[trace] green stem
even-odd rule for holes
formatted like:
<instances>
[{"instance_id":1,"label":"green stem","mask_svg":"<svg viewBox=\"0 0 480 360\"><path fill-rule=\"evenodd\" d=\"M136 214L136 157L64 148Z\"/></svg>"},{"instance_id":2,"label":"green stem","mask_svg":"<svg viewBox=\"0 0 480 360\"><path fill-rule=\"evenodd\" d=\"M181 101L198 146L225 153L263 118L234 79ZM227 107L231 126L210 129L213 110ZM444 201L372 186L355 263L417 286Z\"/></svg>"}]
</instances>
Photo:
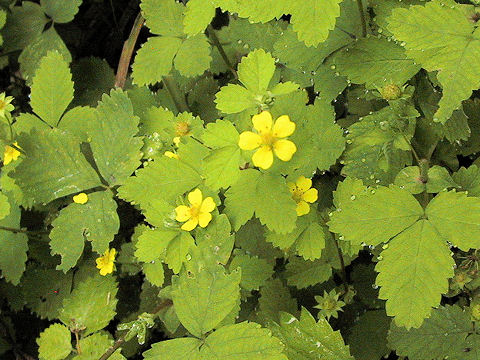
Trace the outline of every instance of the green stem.
<instances>
[{"instance_id":1,"label":"green stem","mask_svg":"<svg viewBox=\"0 0 480 360\"><path fill-rule=\"evenodd\" d=\"M163 76L163 82L173 101L176 107L179 112L191 112L184 95L180 90L177 85L174 79L171 75Z\"/></svg>"},{"instance_id":2,"label":"green stem","mask_svg":"<svg viewBox=\"0 0 480 360\"><path fill-rule=\"evenodd\" d=\"M340 262L342 273L344 290L346 295L348 292L348 286L347 281L348 283L347 273L345 268L345 264L342 252L340 247L336 238L334 238L334 242L337 249L337 251Z\"/></svg>"},{"instance_id":3,"label":"green stem","mask_svg":"<svg viewBox=\"0 0 480 360\"><path fill-rule=\"evenodd\" d=\"M9 231L15 233L36 234L34 235L43 234L48 234L48 232L46 231L34 231L23 229L0 226L0 230Z\"/></svg>"},{"instance_id":4,"label":"green stem","mask_svg":"<svg viewBox=\"0 0 480 360\"><path fill-rule=\"evenodd\" d=\"M364 9L363 6L362 0L356 0L360 17L362 28L362 36L365 37L366 37L367 33L367 27Z\"/></svg>"},{"instance_id":5,"label":"green stem","mask_svg":"<svg viewBox=\"0 0 480 360\"><path fill-rule=\"evenodd\" d=\"M208 32L208 34L210 37L213 43L217 48L221 56L228 68L231 72L236 80L237 78L238 80L238 75L232 64L229 59L225 51L218 38L214 29L210 24L207 28Z\"/></svg>"}]
</instances>

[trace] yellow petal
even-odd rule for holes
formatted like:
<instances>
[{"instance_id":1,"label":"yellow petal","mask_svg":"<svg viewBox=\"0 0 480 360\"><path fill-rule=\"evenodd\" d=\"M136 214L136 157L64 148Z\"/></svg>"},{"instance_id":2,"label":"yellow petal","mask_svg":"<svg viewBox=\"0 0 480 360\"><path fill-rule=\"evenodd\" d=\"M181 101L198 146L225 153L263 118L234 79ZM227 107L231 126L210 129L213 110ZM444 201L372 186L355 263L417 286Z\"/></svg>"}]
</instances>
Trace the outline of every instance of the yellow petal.
<instances>
[{"instance_id":1,"label":"yellow petal","mask_svg":"<svg viewBox=\"0 0 480 360\"><path fill-rule=\"evenodd\" d=\"M252 159L254 165L263 169L267 169L270 168L273 162L273 153L270 147L268 146L263 146L260 148L253 154Z\"/></svg>"},{"instance_id":2,"label":"yellow petal","mask_svg":"<svg viewBox=\"0 0 480 360\"><path fill-rule=\"evenodd\" d=\"M116 250L117 249L114 248L110 249L108 257L109 262L112 262L113 263L115 259L116 254Z\"/></svg>"},{"instance_id":3,"label":"yellow petal","mask_svg":"<svg viewBox=\"0 0 480 360\"><path fill-rule=\"evenodd\" d=\"M193 218L192 218L182 225L181 228L182 230L189 231L193 230L197 225L198 223L198 219L199 218L195 217Z\"/></svg>"},{"instance_id":4,"label":"yellow petal","mask_svg":"<svg viewBox=\"0 0 480 360\"><path fill-rule=\"evenodd\" d=\"M175 218L177 221L184 222L191 218L190 209L190 208L184 205L181 205L175 208L176 216Z\"/></svg>"},{"instance_id":5,"label":"yellow petal","mask_svg":"<svg viewBox=\"0 0 480 360\"><path fill-rule=\"evenodd\" d=\"M212 219L212 217L211 213L207 212L203 212L199 214L199 223L200 227L205 228Z\"/></svg>"},{"instance_id":6,"label":"yellow petal","mask_svg":"<svg viewBox=\"0 0 480 360\"><path fill-rule=\"evenodd\" d=\"M88 199L88 195L84 193L81 193L74 196L73 197L73 201L78 204L83 204L87 203Z\"/></svg>"},{"instance_id":7,"label":"yellow petal","mask_svg":"<svg viewBox=\"0 0 480 360\"><path fill-rule=\"evenodd\" d=\"M200 208L201 204L202 204L203 196L201 190L197 188L198 189L196 189L188 194L188 199L191 205L192 205L195 207Z\"/></svg>"},{"instance_id":8,"label":"yellow petal","mask_svg":"<svg viewBox=\"0 0 480 360\"><path fill-rule=\"evenodd\" d=\"M4 159L3 161L4 165L8 165L11 161L17 160L20 155L20 152L14 148L8 145L5 146L4 155ZM16 145L17 147L17 143L13 143Z\"/></svg>"},{"instance_id":9,"label":"yellow petal","mask_svg":"<svg viewBox=\"0 0 480 360\"><path fill-rule=\"evenodd\" d=\"M288 161L290 160L297 149L295 145L292 141L286 140L278 140L274 143L273 147L276 155L280 160L284 161Z\"/></svg>"},{"instance_id":10,"label":"yellow petal","mask_svg":"<svg viewBox=\"0 0 480 360\"><path fill-rule=\"evenodd\" d=\"M179 156L176 154L170 151L165 151L164 156L166 156L170 158L177 159L179 159Z\"/></svg>"},{"instance_id":11,"label":"yellow petal","mask_svg":"<svg viewBox=\"0 0 480 360\"><path fill-rule=\"evenodd\" d=\"M309 213L310 211L310 207L308 203L304 201L302 201L298 203L296 209L297 216L301 216Z\"/></svg>"},{"instance_id":12,"label":"yellow petal","mask_svg":"<svg viewBox=\"0 0 480 360\"><path fill-rule=\"evenodd\" d=\"M294 193L296 189L297 188L295 183L290 182L288 183L287 184L288 188L291 193Z\"/></svg>"},{"instance_id":13,"label":"yellow petal","mask_svg":"<svg viewBox=\"0 0 480 360\"><path fill-rule=\"evenodd\" d=\"M309 203L313 203L313 202L317 201L318 197L318 190L314 188L312 188L308 190L302 195L302 200L303 200Z\"/></svg>"},{"instance_id":14,"label":"yellow petal","mask_svg":"<svg viewBox=\"0 0 480 360\"><path fill-rule=\"evenodd\" d=\"M279 138L283 138L292 135L295 130L296 126L296 124L290 120L289 116L285 115L283 115L278 118L275 122L274 126L273 127L273 136Z\"/></svg>"},{"instance_id":15,"label":"yellow petal","mask_svg":"<svg viewBox=\"0 0 480 360\"><path fill-rule=\"evenodd\" d=\"M302 176L298 178L296 182L296 185L301 192L305 192L312 187L312 183L311 179Z\"/></svg>"},{"instance_id":16,"label":"yellow petal","mask_svg":"<svg viewBox=\"0 0 480 360\"><path fill-rule=\"evenodd\" d=\"M214 202L212 197L208 197L204 199L201 205L200 210L201 213L207 213L212 212L215 208L216 207L215 202ZM200 222L201 224L201 221Z\"/></svg>"},{"instance_id":17,"label":"yellow petal","mask_svg":"<svg viewBox=\"0 0 480 360\"><path fill-rule=\"evenodd\" d=\"M239 140L238 144L241 149L246 150L252 150L260 146L262 142L261 136L251 131L247 131L240 134Z\"/></svg>"},{"instance_id":18,"label":"yellow petal","mask_svg":"<svg viewBox=\"0 0 480 360\"><path fill-rule=\"evenodd\" d=\"M272 123L273 121L270 112L266 111L262 111L261 113L253 116L252 118L252 122L255 129L261 134L268 133L271 131L272 127Z\"/></svg>"},{"instance_id":19,"label":"yellow petal","mask_svg":"<svg viewBox=\"0 0 480 360\"><path fill-rule=\"evenodd\" d=\"M104 265L104 260L103 256L96 258L96 265L97 263L96 267L99 269L101 269Z\"/></svg>"}]
</instances>

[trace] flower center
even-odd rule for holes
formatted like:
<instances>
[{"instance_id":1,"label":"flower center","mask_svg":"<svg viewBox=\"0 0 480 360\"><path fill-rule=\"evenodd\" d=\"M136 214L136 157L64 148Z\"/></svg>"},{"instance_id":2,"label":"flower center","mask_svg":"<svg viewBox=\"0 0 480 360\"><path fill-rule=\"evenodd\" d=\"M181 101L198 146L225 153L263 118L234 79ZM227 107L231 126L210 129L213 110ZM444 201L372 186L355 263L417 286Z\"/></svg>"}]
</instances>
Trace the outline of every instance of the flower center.
<instances>
[{"instance_id":1,"label":"flower center","mask_svg":"<svg viewBox=\"0 0 480 360\"><path fill-rule=\"evenodd\" d=\"M272 132L268 132L261 134L262 142L265 145L271 146L275 143L276 139L276 137L274 137Z\"/></svg>"},{"instance_id":2,"label":"flower center","mask_svg":"<svg viewBox=\"0 0 480 360\"><path fill-rule=\"evenodd\" d=\"M175 124L175 134L178 136L184 136L188 135L190 131L190 127L188 123L184 121L183 121Z\"/></svg>"},{"instance_id":3,"label":"flower center","mask_svg":"<svg viewBox=\"0 0 480 360\"><path fill-rule=\"evenodd\" d=\"M197 218L199 216L200 212L200 207L192 206L190 208L190 214L192 218Z\"/></svg>"},{"instance_id":4,"label":"flower center","mask_svg":"<svg viewBox=\"0 0 480 360\"><path fill-rule=\"evenodd\" d=\"M299 203L302 199L303 192L301 191L297 188L296 188L292 194L292 197L296 203Z\"/></svg>"}]
</instances>

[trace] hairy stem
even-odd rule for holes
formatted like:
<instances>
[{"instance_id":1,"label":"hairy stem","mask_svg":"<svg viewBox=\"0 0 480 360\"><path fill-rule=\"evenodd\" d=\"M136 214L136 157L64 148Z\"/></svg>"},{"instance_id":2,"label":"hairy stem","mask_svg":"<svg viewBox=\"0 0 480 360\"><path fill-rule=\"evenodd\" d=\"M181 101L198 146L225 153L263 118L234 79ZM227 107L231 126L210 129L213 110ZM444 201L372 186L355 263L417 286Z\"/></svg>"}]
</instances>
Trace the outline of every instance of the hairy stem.
<instances>
[{"instance_id":1,"label":"hairy stem","mask_svg":"<svg viewBox=\"0 0 480 360\"><path fill-rule=\"evenodd\" d=\"M128 39L124 43L122 51L117 70L115 81L115 87L123 88L124 87L132 55L141 29L145 21L140 12L136 18L130 34Z\"/></svg>"},{"instance_id":2,"label":"hairy stem","mask_svg":"<svg viewBox=\"0 0 480 360\"><path fill-rule=\"evenodd\" d=\"M163 76L163 82L173 101L176 107L179 112L190 112L190 109L186 101L185 96L180 90L177 85L174 79L171 75Z\"/></svg>"},{"instance_id":3,"label":"hairy stem","mask_svg":"<svg viewBox=\"0 0 480 360\"><path fill-rule=\"evenodd\" d=\"M224 50L224 49L220 42L212 25L208 25L207 30L208 30L208 34L211 39L213 43L217 48L222 58L230 71L233 75L235 79L238 79L238 75Z\"/></svg>"},{"instance_id":4,"label":"hairy stem","mask_svg":"<svg viewBox=\"0 0 480 360\"><path fill-rule=\"evenodd\" d=\"M367 28L365 12L363 6L362 0L356 0L360 17L362 28L362 36L365 37L366 37L367 33Z\"/></svg>"}]
</instances>

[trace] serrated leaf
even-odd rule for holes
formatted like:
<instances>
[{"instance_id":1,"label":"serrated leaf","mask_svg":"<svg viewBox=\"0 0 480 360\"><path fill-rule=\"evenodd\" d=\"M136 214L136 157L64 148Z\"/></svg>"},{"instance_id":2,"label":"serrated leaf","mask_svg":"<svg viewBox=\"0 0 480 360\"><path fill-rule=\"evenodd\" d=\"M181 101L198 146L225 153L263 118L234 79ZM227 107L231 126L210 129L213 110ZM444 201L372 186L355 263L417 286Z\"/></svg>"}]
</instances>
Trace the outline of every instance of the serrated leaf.
<instances>
[{"instance_id":1,"label":"serrated leaf","mask_svg":"<svg viewBox=\"0 0 480 360\"><path fill-rule=\"evenodd\" d=\"M468 194L472 196L480 196L480 170L475 164L467 168L463 167L456 172L452 175L455 183L459 185L463 191L468 191Z\"/></svg>"},{"instance_id":2,"label":"serrated leaf","mask_svg":"<svg viewBox=\"0 0 480 360\"><path fill-rule=\"evenodd\" d=\"M25 152L26 156L14 171L12 176L23 191L25 201L30 204L47 203L57 198L102 185L100 180L92 167L88 164L80 150L80 144L78 139L64 131L56 129L48 129L40 131L34 129L29 135L24 133L18 138L18 143Z\"/></svg>"},{"instance_id":3,"label":"serrated leaf","mask_svg":"<svg viewBox=\"0 0 480 360\"><path fill-rule=\"evenodd\" d=\"M91 241L93 250L99 254L103 254L119 229L119 219L117 213L117 207L116 203L108 192L96 192L89 195L88 203L84 204L72 203L68 206L60 211L59 215L52 223L53 228L50 234L50 245L53 255L58 254L62 256L62 263L57 266L57 270L67 271L75 265L83 252L85 240Z\"/></svg>"},{"instance_id":4,"label":"serrated leaf","mask_svg":"<svg viewBox=\"0 0 480 360\"><path fill-rule=\"evenodd\" d=\"M40 3L45 13L56 23L66 23L72 21L74 17L77 13L81 4L82 4L82 0L64 0L60 1L56 0L41 0Z\"/></svg>"},{"instance_id":5,"label":"serrated leaf","mask_svg":"<svg viewBox=\"0 0 480 360\"><path fill-rule=\"evenodd\" d=\"M192 77L201 75L208 69L212 59L210 55L210 45L206 36L202 34L199 34L184 40L175 57L174 61L175 69L178 70L181 75L188 77Z\"/></svg>"},{"instance_id":6,"label":"serrated leaf","mask_svg":"<svg viewBox=\"0 0 480 360\"><path fill-rule=\"evenodd\" d=\"M423 6L419 5L406 9L398 8L392 11L392 15L388 19L388 30L392 32L398 40L404 42L407 52L407 56L411 57L429 71L438 71L437 77L443 88L443 95L439 103L439 107L434 116L434 120L445 123L454 111L461 105L461 101L469 98L473 90L480 88L480 64L476 60L480 55L480 32L459 4L449 0L445 4L444 0L436 0L427 3Z\"/></svg>"},{"instance_id":7,"label":"serrated leaf","mask_svg":"<svg viewBox=\"0 0 480 360\"><path fill-rule=\"evenodd\" d=\"M178 338L159 342L152 344L152 348L142 354L144 359L149 360L182 360L186 359L195 360L201 360L200 355L199 348L202 343L202 341L198 339L190 337Z\"/></svg>"},{"instance_id":8,"label":"serrated leaf","mask_svg":"<svg viewBox=\"0 0 480 360\"><path fill-rule=\"evenodd\" d=\"M10 214L10 209L11 209L9 201L9 199L5 194L1 193L0 194L0 220L5 218L6 216Z\"/></svg>"},{"instance_id":9,"label":"serrated leaf","mask_svg":"<svg viewBox=\"0 0 480 360\"><path fill-rule=\"evenodd\" d=\"M67 107L73 99L74 87L70 70L68 64L60 52L56 51L49 51L46 56L41 59L35 74L31 88L30 103L34 112L47 123L52 126L56 126Z\"/></svg>"},{"instance_id":10,"label":"serrated leaf","mask_svg":"<svg viewBox=\"0 0 480 360\"><path fill-rule=\"evenodd\" d=\"M207 262L212 259L211 263L220 263L225 265L229 261L236 237L231 232L231 226L226 214L221 214L213 219L206 228L198 228L196 234L195 240L198 248L203 252L203 256Z\"/></svg>"},{"instance_id":11,"label":"serrated leaf","mask_svg":"<svg viewBox=\"0 0 480 360\"><path fill-rule=\"evenodd\" d=\"M154 34L176 37L177 36L181 37L183 34L183 26L182 21L184 6L181 4L174 1L164 0L143 0L141 3L141 8L146 20L146 24Z\"/></svg>"},{"instance_id":12,"label":"serrated leaf","mask_svg":"<svg viewBox=\"0 0 480 360\"><path fill-rule=\"evenodd\" d=\"M237 230L255 214L263 224L267 225L269 229L278 233L286 233L293 230L297 216L295 211L296 205L291 196L288 190L284 179L278 177L267 173L263 173L253 170L243 170L238 181L227 190L225 204L225 212L231 220L235 230Z\"/></svg>"},{"instance_id":13,"label":"serrated leaf","mask_svg":"<svg viewBox=\"0 0 480 360\"><path fill-rule=\"evenodd\" d=\"M216 4L221 7L223 11L227 10L232 13L238 13L239 16L249 18L250 22L260 22L265 23L276 17L280 18L282 14L288 12L287 2L280 0L266 0L262 1L248 0L241 2L234 0L215 0Z\"/></svg>"},{"instance_id":14,"label":"serrated leaf","mask_svg":"<svg viewBox=\"0 0 480 360\"><path fill-rule=\"evenodd\" d=\"M117 284L113 276L100 276L98 274L87 278L78 284L69 296L64 299L63 304L63 308L59 315L59 319L67 326L71 329L84 329L82 334L86 335L91 334L105 327L112 320L116 313L115 309L118 301L116 297L117 291Z\"/></svg>"},{"instance_id":15,"label":"serrated leaf","mask_svg":"<svg viewBox=\"0 0 480 360\"><path fill-rule=\"evenodd\" d=\"M256 94L261 94L266 91L275 71L275 67L274 58L268 53L267 53L262 49L258 49L249 53L248 56L244 57L238 66L238 76L240 81L247 89Z\"/></svg>"},{"instance_id":16,"label":"serrated leaf","mask_svg":"<svg viewBox=\"0 0 480 360\"><path fill-rule=\"evenodd\" d=\"M206 185L212 189L215 190L222 188L227 188L235 183L240 175L241 153L240 149L237 144L226 146L213 150L207 157L202 160L205 162Z\"/></svg>"},{"instance_id":17,"label":"serrated leaf","mask_svg":"<svg viewBox=\"0 0 480 360\"><path fill-rule=\"evenodd\" d=\"M211 21L215 15L215 10L216 6L212 0L193 0L186 3L186 8L184 12L184 17L183 21L184 27L184 31L187 35L192 36L204 31Z\"/></svg>"},{"instance_id":18,"label":"serrated leaf","mask_svg":"<svg viewBox=\"0 0 480 360\"><path fill-rule=\"evenodd\" d=\"M291 296L288 287L283 285L282 281L278 278L267 280L265 287L264 285L260 290L259 309L259 317L265 321L263 322L279 321L279 315L281 311L295 313L297 312L297 300Z\"/></svg>"},{"instance_id":19,"label":"serrated leaf","mask_svg":"<svg viewBox=\"0 0 480 360\"><path fill-rule=\"evenodd\" d=\"M226 114L232 114L241 112L244 110L254 107L256 104L254 100L254 95L252 92L237 84L228 84L220 89L220 91L216 94L215 101L217 105L217 109L221 111Z\"/></svg>"},{"instance_id":20,"label":"serrated leaf","mask_svg":"<svg viewBox=\"0 0 480 360\"><path fill-rule=\"evenodd\" d=\"M242 288L248 291L255 290L259 290L260 286L264 285L265 281L273 275L273 266L263 259L240 252L234 252L234 256L229 265L229 269L232 271L240 267L242 275L240 285Z\"/></svg>"},{"instance_id":21,"label":"serrated leaf","mask_svg":"<svg viewBox=\"0 0 480 360\"><path fill-rule=\"evenodd\" d=\"M395 323L408 329L412 327L417 328L422 324L423 320L430 315L432 308L440 305L441 295L448 291L448 278L452 277L454 262L446 245L430 222L426 220L420 220L394 238L389 244L388 248L382 251L383 260L378 262L375 269L379 274L375 283L380 287L379 298L387 300L386 305L386 311L389 316L395 316Z\"/></svg>"},{"instance_id":22,"label":"serrated leaf","mask_svg":"<svg viewBox=\"0 0 480 360\"><path fill-rule=\"evenodd\" d=\"M72 109L67 112L62 118L58 126L61 129L66 130L70 133L76 136L84 142L88 142L88 137L87 130L90 123L95 123L97 120L97 113L95 109L87 106L83 107L78 106Z\"/></svg>"},{"instance_id":23,"label":"serrated leaf","mask_svg":"<svg viewBox=\"0 0 480 360\"><path fill-rule=\"evenodd\" d=\"M163 263L159 261L156 262L148 263L143 264L143 274L144 272L146 278L151 284L156 286L161 288L163 284L165 279L163 278L165 277L164 272Z\"/></svg>"},{"instance_id":24,"label":"serrated leaf","mask_svg":"<svg viewBox=\"0 0 480 360\"><path fill-rule=\"evenodd\" d=\"M68 328L61 324L56 323L51 325L42 332L36 341L39 347L39 356L40 360L61 360L67 357L72 352L71 338L71 334Z\"/></svg>"},{"instance_id":25,"label":"serrated leaf","mask_svg":"<svg viewBox=\"0 0 480 360\"><path fill-rule=\"evenodd\" d=\"M289 257L289 261L286 267L285 275L289 286L294 286L298 288L306 288L326 281L332 276L332 268L330 264L320 259L309 261L297 256Z\"/></svg>"},{"instance_id":26,"label":"serrated leaf","mask_svg":"<svg viewBox=\"0 0 480 360\"><path fill-rule=\"evenodd\" d=\"M201 349L201 358L205 360L209 359L242 360L247 358L253 360L287 360L287 358L283 353L283 345L280 340L272 336L270 330L261 328L259 324L253 323L244 322L237 324L224 326L219 329L208 336L203 347Z\"/></svg>"},{"instance_id":27,"label":"serrated leaf","mask_svg":"<svg viewBox=\"0 0 480 360\"><path fill-rule=\"evenodd\" d=\"M441 192L429 203L425 211L426 215L437 231L445 240L450 242L461 249L467 251L471 248L480 248L480 198L474 197L467 197L466 193L451 191L449 192Z\"/></svg>"},{"instance_id":28,"label":"serrated leaf","mask_svg":"<svg viewBox=\"0 0 480 360\"><path fill-rule=\"evenodd\" d=\"M240 288L241 272L235 271L230 274L225 274L223 267L219 266L215 270L209 269L204 269L191 277L187 272L182 272L179 276L172 278L172 298L176 313L183 326L192 334L199 337L205 334L214 328L229 314L236 304L240 294Z\"/></svg>"},{"instance_id":29,"label":"serrated leaf","mask_svg":"<svg viewBox=\"0 0 480 360\"><path fill-rule=\"evenodd\" d=\"M452 306L449 305L433 310L431 316L425 320L420 328L407 330L405 328L396 326L392 324L388 337L389 346L394 349L399 356L407 356L412 360L437 359L445 358L456 345L462 342L471 331L471 322L468 313L464 311L457 305Z\"/></svg>"},{"instance_id":30,"label":"serrated leaf","mask_svg":"<svg viewBox=\"0 0 480 360\"><path fill-rule=\"evenodd\" d=\"M105 352L108 349L112 346L114 342L109 333L102 332L98 332L87 337L80 338L79 346L82 351L81 353L72 358L72 360L91 360L100 358ZM126 360L124 356L121 354L120 349L118 349L109 356L109 359L114 360Z\"/></svg>"},{"instance_id":31,"label":"serrated leaf","mask_svg":"<svg viewBox=\"0 0 480 360\"><path fill-rule=\"evenodd\" d=\"M278 337L286 346L285 352L289 359L308 360L320 359L325 360L354 360L349 352L349 348L345 344L339 331L333 331L326 318L320 318L317 323L314 318L306 309L302 307L300 320L290 314L283 312L280 315L280 319L279 324L273 324L271 327L274 335Z\"/></svg>"},{"instance_id":32,"label":"serrated leaf","mask_svg":"<svg viewBox=\"0 0 480 360\"><path fill-rule=\"evenodd\" d=\"M350 203L345 203L332 214L331 219L328 225L332 232L339 233L354 244L359 245L363 243L370 244L375 246L390 239L404 230L416 222L423 214L423 209L413 196L406 191L392 184L389 188L385 187L381 187L371 190L368 194L350 197Z\"/></svg>"},{"instance_id":33,"label":"serrated leaf","mask_svg":"<svg viewBox=\"0 0 480 360\"><path fill-rule=\"evenodd\" d=\"M128 176L130 176L136 168L140 166L140 161L141 155L140 150L143 145L141 137L135 137L138 131L138 126L139 118L134 116L132 104L126 94L121 89L111 90L110 95L104 94L96 110L96 118L94 122L87 123L89 128L88 133L91 140L90 144L95 162L103 178L111 185L116 185L123 184Z\"/></svg>"}]
</instances>

